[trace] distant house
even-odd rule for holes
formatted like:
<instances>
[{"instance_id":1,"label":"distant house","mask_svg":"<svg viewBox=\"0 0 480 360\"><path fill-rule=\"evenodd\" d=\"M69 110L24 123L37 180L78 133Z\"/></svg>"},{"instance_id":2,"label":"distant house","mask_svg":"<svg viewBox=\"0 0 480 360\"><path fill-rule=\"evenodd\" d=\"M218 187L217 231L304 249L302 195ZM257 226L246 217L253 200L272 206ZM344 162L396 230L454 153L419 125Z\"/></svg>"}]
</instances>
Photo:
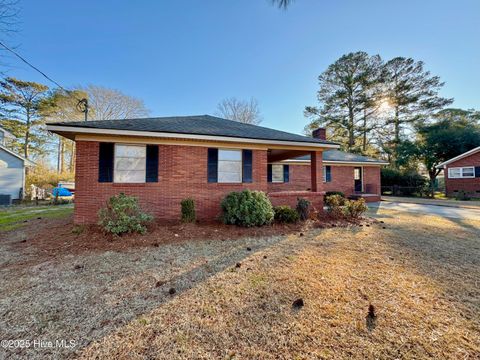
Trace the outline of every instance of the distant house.
<instances>
[{"instance_id":1,"label":"distant house","mask_svg":"<svg viewBox=\"0 0 480 360\"><path fill-rule=\"evenodd\" d=\"M12 151L6 147L9 140L14 139L14 136L6 130L0 127L0 205L10 205L15 200L22 199L23 197L25 186L25 167L34 165L33 163Z\"/></svg>"},{"instance_id":2,"label":"distant house","mask_svg":"<svg viewBox=\"0 0 480 360\"><path fill-rule=\"evenodd\" d=\"M444 162L438 165L437 168L444 170L445 187L446 195L449 196L455 196L462 191L472 197L480 197L480 146Z\"/></svg>"},{"instance_id":3,"label":"distant house","mask_svg":"<svg viewBox=\"0 0 480 360\"><path fill-rule=\"evenodd\" d=\"M180 201L185 198L194 198L198 219L215 219L220 213L220 202L229 192L247 189L267 192L273 204L295 206L299 197L308 199L318 209L323 209L323 197L329 184L324 181L324 171L330 171L328 178L334 179L341 189L357 186L361 193L368 189L368 184L380 190L379 163L348 162L334 164L324 163L324 151L337 149L339 145L318 136L323 130L316 131L313 138L206 115L194 116L56 123L47 125L48 130L76 141L75 215L73 220L77 223L93 223L97 221L97 212L111 196L121 192L138 197L142 207L161 220L176 220L180 218ZM305 155L309 156L307 172L302 176L301 184L292 188L279 186L280 179L285 183L297 181L293 165L291 178L286 166L280 172L274 164ZM336 176L343 172L342 166L347 166L352 175ZM370 166L376 169L370 178Z\"/></svg>"}]
</instances>

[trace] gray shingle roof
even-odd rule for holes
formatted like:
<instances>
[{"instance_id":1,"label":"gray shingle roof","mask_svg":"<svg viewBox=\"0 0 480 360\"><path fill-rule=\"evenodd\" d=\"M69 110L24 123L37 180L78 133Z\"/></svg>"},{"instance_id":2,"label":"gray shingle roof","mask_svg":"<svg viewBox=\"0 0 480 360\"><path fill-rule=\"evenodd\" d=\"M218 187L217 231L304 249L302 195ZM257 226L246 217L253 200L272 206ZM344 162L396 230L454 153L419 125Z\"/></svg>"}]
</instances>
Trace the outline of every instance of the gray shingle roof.
<instances>
[{"instance_id":1,"label":"gray shingle roof","mask_svg":"<svg viewBox=\"0 0 480 360\"><path fill-rule=\"evenodd\" d=\"M338 150L328 150L323 152L323 158L322 156L323 161L331 161L352 162L384 164L388 164L388 162L381 160L357 154L345 152ZM310 155L306 155L299 157L289 160L310 160Z\"/></svg>"},{"instance_id":2,"label":"gray shingle roof","mask_svg":"<svg viewBox=\"0 0 480 360\"><path fill-rule=\"evenodd\" d=\"M153 132L204 135L232 137L265 140L288 141L310 143L331 144L336 145L336 143L277 130L255 125L251 125L207 115L202 115L198 116L189 116L167 117L116 120L105 120L81 122L70 122L48 123L55 126L90 128L110 130L123 130Z\"/></svg>"}]
</instances>

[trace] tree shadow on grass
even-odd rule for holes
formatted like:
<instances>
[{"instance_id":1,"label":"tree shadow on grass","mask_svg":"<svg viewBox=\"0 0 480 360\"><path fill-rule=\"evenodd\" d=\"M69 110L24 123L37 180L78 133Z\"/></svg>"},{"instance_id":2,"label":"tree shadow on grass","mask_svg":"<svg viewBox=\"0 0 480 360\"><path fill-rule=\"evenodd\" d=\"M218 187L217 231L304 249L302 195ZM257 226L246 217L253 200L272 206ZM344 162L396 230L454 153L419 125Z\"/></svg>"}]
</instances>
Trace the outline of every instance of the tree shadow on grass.
<instances>
[{"instance_id":1,"label":"tree shadow on grass","mask_svg":"<svg viewBox=\"0 0 480 360\"><path fill-rule=\"evenodd\" d=\"M250 258L259 252L288 240L289 235L258 238L247 238L223 241L192 241L136 250L122 253L108 251L103 254L85 255L67 258L60 262L44 263L33 267L24 273L20 285L13 290L14 284L3 283L0 288L4 302L0 300L0 313L5 314L0 321L0 339L21 338L53 340L66 338L76 340L77 346L73 349L58 348L51 350L28 349L0 350L0 357L13 358L20 356L31 358L43 358L47 356L69 356L87 346L93 341L103 338L123 326L147 314L185 292L199 285L218 273L231 269L235 271L237 263L246 268ZM295 253L295 245L286 250ZM21 312L28 313L28 317L21 316Z\"/></svg>"}]
</instances>

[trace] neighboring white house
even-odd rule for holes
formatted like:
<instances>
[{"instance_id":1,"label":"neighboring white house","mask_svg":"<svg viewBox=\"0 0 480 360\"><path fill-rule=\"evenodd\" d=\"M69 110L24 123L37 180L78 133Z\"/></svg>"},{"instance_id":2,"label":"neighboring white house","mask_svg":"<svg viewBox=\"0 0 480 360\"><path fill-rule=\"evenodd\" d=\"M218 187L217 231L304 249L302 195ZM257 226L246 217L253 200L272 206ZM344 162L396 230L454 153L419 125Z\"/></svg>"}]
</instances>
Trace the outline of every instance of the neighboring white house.
<instances>
[{"instance_id":1,"label":"neighboring white house","mask_svg":"<svg viewBox=\"0 0 480 360\"><path fill-rule=\"evenodd\" d=\"M35 165L27 159L26 159L10 150L5 146L9 139L14 138L12 134L0 127L0 205L11 205L12 200L21 199L25 188L25 167Z\"/></svg>"}]
</instances>

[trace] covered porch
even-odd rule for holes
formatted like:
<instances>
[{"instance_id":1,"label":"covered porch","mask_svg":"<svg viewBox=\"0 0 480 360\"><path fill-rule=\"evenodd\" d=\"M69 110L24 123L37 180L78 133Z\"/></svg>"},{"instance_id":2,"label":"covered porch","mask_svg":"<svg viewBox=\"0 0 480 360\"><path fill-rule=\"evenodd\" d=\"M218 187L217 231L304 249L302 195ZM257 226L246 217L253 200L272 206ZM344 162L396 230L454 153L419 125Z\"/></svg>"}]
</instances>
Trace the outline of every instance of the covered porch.
<instances>
[{"instance_id":1,"label":"covered porch","mask_svg":"<svg viewBox=\"0 0 480 360\"><path fill-rule=\"evenodd\" d=\"M281 191L275 190L275 176L269 172L268 177L268 195L271 201L274 206L285 205L295 208L297 204L298 199L302 198L310 201L312 208L319 211L323 210L323 200L325 193L323 186L323 175L322 150L316 150L312 151L302 150L274 149L267 150L267 163L270 165L282 161L306 155L310 155L311 159L310 174L310 185L309 190L295 191ZM282 171L288 176L288 172L283 167ZM288 168L288 165L279 165ZM288 181L288 179L283 178L283 181ZM268 171L271 171L270 166Z\"/></svg>"}]
</instances>

